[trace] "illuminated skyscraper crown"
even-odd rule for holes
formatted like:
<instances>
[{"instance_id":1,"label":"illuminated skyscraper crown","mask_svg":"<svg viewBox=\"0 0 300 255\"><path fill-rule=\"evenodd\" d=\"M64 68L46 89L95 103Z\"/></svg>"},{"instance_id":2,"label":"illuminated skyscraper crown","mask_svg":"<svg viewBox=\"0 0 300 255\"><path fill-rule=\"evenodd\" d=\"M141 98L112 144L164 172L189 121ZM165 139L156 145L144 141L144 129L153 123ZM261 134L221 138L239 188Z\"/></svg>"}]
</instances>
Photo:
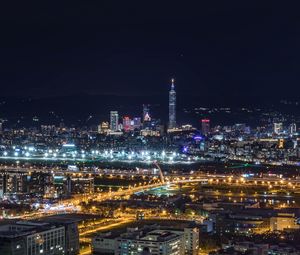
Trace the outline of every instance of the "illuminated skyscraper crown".
<instances>
[{"instance_id":1,"label":"illuminated skyscraper crown","mask_svg":"<svg viewBox=\"0 0 300 255\"><path fill-rule=\"evenodd\" d=\"M174 90L175 88L174 81L175 81L173 77L171 80L171 90Z\"/></svg>"}]
</instances>

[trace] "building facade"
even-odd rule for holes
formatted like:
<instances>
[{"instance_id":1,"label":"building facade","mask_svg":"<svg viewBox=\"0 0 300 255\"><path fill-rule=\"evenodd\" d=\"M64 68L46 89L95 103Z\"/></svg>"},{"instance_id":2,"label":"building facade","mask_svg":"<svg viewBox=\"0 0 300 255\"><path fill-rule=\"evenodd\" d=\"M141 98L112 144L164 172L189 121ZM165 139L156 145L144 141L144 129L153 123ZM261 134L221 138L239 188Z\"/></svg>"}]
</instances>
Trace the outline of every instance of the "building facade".
<instances>
[{"instance_id":1,"label":"building facade","mask_svg":"<svg viewBox=\"0 0 300 255\"><path fill-rule=\"evenodd\" d=\"M4 195L25 193L27 190L27 178L28 174L26 172L16 171L5 171L1 173L0 174L0 198L3 198Z\"/></svg>"},{"instance_id":2,"label":"building facade","mask_svg":"<svg viewBox=\"0 0 300 255\"><path fill-rule=\"evenodd\" d=\"M61 226L54 226L47 223L18 222L14 224L4 225L0 226L0 254L25 255L38 255L43 254L52 255L61 255L66 254L65 239L65 227Z\"/></svg>"},{"instance_id":3,"label":"building facade","mask_svg":"<svg viewBox=\"0 0 300 255\"><path fill-rule=\"evenodd\" d=\"M110 114L110 130L113 131L117 131L118 129L119 121L118 123L119 119L118 111L111 111Z\"/></svg>"},{"instance_id":4,"label":"building facade","mask_svg":"<svg viewBox=\"0 0 300 255\"><path fill-rule=\"evenodd\" d=\"M95 236L92 240L92 250L94 254L127 255L127 254L138 255L146 251L150 254L155 255L193 255L198 254L199 246L199 228L185 228L180 230L170 229L160 229L160 227L153 227L155 228L128 229L127 232L120 235L114 236L114 234L110 232Z\"/></svg>"},{"instance_id":5,"label":"building facade","mask_svg":"<svg viewBox=\"0 0 300 255\"><path fill-rule=\"evenodd\" d=\"M208 119L203 119L201 120L201 124L202 134L204 135L208 135L210 131L210 120Z\"/></svg>"}]
</instances>

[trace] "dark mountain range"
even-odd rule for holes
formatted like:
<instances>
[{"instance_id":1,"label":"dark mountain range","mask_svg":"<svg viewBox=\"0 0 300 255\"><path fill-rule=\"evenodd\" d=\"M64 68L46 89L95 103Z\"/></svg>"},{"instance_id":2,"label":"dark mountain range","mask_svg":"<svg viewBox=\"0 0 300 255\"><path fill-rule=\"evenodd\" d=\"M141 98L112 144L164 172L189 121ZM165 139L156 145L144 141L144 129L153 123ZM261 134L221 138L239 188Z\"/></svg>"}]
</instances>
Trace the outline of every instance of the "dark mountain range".
<instances>
[{"instance_id":1,"label":"dark mountain range","mask_svg":"<svg viewBox=\"0 0 300 255\"><path fill-rule=\"evenodd\" d=\"M168 95L162 96L126 96L104 95L94 95L82 94L82 95L36 98L2 98L0 101L0 118L7 120L4 126L27 126L47 124L59 124L61 121L68 125L80 126L98 124L100 121L109 120L109 111L114 110L119 111L120 117L125 116L133 117L142 115L142 104L151 104L151 111L152 117L160 119L165 122L167 121L168 111ZM222 95L217 94L213 98L202 96L177 95L177 112L179 124L188 123L197 124L200 118L206 117L205 112L199 113L199 117L195 113L195 108L206 107L214 108L221 107L230 107L232 110L245 107L254 108L260 108L271 111L275 110L284 113L299 115L300 107L295 101L279 101L272 103L267 100L263 101L259 104L257 98L254 105L249 97L249 101L241 100L232 100L225 104L222 99ZM248 116L243 117L243 113L238 115L236 114L231 116L227 114L225 118L220 115L215 115L215 123L224 123L228 124L240 121L247 120Z\"/></svg>"}]
</instances>

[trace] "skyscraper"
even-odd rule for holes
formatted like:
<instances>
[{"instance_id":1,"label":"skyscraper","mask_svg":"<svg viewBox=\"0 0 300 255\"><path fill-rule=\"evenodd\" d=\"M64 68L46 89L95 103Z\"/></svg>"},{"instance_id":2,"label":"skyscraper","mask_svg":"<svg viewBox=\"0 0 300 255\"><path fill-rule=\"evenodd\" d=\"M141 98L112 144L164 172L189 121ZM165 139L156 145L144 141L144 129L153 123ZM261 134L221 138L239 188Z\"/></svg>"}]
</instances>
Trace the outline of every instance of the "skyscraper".
<instances>
[{"instance_id":1,"label":"skyscraper","mask_svg":"<svg viewBox=\"0 0 300 255\"><path fill-rule=\"evenodd\" d=\"M174 79L172 79L171 82L171 89L169 93L169 128L171 129L176 127L176 93L174 85Z\"/></svg>"},{"instance_id":2,"label":"skyscraper","mask_svg":"<svg viewBox=\"0 0 300 255\"><path fill-rule=\"evenodd\" d=\"M113 131L117 131L118 129L118 121L119 117L118 115L118 111L111 111L110 114L110 130Z\"/></svg>"},{"instance_id":3,"label":"skyscraper","mask_svg":"<svg viewBox=\"0 0 300 255\"><path fill-rule=\"evenodd\" d=\"M143 104L143 121L149 121L151 120L150 113L150 105L148 104Z\"/></svg>"},{"instance_id":4,"label":"skyscraper","mask_svg":"<svg viewBox=\"0 0 300 255\"><path fill-rule=\"evenodd\" d=\"M202 127L201 125L202 130L202 134L205 135L207 135L210 131L210 120L208 119L202 119L201 121Z\"/></svg>"},{"instance_id":5,"label":"skyscraper","mask_svg":"<svg viewBox=\"0 0 300 255\"><path fill-rule=\"evenodd\" d=\"M133 129L140 129L141 127L141 118L140 117L136 117L134 118L133 119Z\"/></svg>"},{"instance_id":6,"label":"skyscraper","mask_svg":"<svg viewBox=\"0 0 300 255\"><path fill-rule=\"evenodd\" d=\"M126 115L123 119L123 128L125 132L127 132L131 130L132 128L131 124L132 120L127 116Z\"/></svg>"},{"instance_id":7,"label":"skyscraper","mask_svg":"<svg viewBox=\"0 0 300 255\"><path fill-rule=\"evenodd\" d=\"M290 123L289 129L289 133L292 135L296 133L297 132L297 128L296 123L292 123L291 125Z\"/></svg>"},{"instance_id":8,"label":"skyscraper","mask_svg":"<svg viewBox=\"0 0 300 255\"><path fill-rule=\"evenodd\" d=\"M280 123L273 123L274 127L273 130L275 134L280 134L283 130L283 125L280 121Z\"/></svg>"}]
</instances>

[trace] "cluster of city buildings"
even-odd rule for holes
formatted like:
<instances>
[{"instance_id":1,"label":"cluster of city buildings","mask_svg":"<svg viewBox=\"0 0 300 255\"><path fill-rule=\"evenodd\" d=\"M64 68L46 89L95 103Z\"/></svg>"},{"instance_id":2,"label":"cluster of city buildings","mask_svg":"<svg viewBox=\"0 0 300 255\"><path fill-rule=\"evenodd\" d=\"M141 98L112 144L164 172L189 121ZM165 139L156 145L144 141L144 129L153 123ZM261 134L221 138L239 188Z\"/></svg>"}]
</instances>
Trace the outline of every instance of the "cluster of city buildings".
<instances>
[{"instance_id":1,"label":"cluster of city buildings","mask_svg":"<svg viewBox=\"0 0 300 255\"><path fill-rule=\"evenodd\" d=\"M163 136L165 133L165 127L162 122L158 119L154 119L151 115L150 110L150 104L144 104L142 117L137 117L131 118L128 116L124 116L121 122L118 111L110 111L110 122L102 122L98 127L98 133L102 134L117 135L121 135L125 132L139 132L143 136ZM176 119L176 93L174 83L174 79L172 79L171 89L169 93L169 116L168 129L169 131L176 130L177 126Z\"/></svg>"},{"instance_id":2,"label":"cluster of city buildings","mask_svg":"<svg viewBox=\"0 0 300 255\"><path fill-rule=\"evenodd\" d=\"M30 198L57 198L62 196L67 197L73 194L90 194L94 192L94 178L90 177L86 177L70 175L55 175L50 172L36 171L30 172L25 170L15 169L8 170L2 170L0 173L0 200L7 198L13 198L22 197L25 195L31 195Z\"/></svg>"},{"instance_id":3,"label":"cluster of city buildings","mask_svg":"<svg viewBox=\"0 0 300 255\"><path fill-rule=\"evenodd\" d=\"M263 243L259 243L248 241L243 241L239 242L232 242L225 244L222 245L222 249L212 252L208 253L211 255L240 255L244 254L259 255L298 255L300 254L299 247L295 247L284 244L275 244Z\"/></svg>"},{"instance_id":4,"label":"cluster of city buildings","mask_svg":"<svg viewBox=\"0 0 300 255\"><path fill-rule=\"evenodd\" d=\"M167 165L189 166L195 163L212 162L213 171L216 171L215 162L252 162L253 166L266 165L286 165L298 167L300 160L300 136L296 122L283 119L273 118L256 127L251 127L243 123L223 126L213 125L210 118L203 116L196 127L188 124L179 126L176 119L176 92L173 79L169 95L169 111L168 126L160 120L153 118L150 104L143 104L142 117L121 116L118 111L111 111L109 121L102 122L99 126L85 127L72 127L49 125L43 125L39 128L3 129L0 122L0 161L4 162L0 174L0 184L1 218L14 219L27 211L44 212L54 210L60 211L58 199L69 199L78 195L88 195L102 190L95 190L95 179L103 174L108 178L115 176L131 187L128 180L137 174L142 182L148 184L155 179L159 181L159 172L152 169L119 170L100 170L96 167L99 162L130 163L136 162L150 165L157 161ZM200 238L199 234L226 236L249 236L266 233L290 233L300 231L300 213L296 207L284 208L272 204L268 207L261 207L258 200L225 201L218 199L210 199L188 200L186 195L195 196L195 194L156 197L151 195L136 193L128 198L121 197L122 205L132 209L157 209L157 216L162 216L161 210L165 210L177 219L181 216L177 212L191 210L195 213L188 217L199 220L197 225L181 228L161 226L146 226L139 228L129 228L123 231L112 231L95 235L92 240L92 249L95 254L150 254L165 255L198 254ZM39 221L20 221L0 225L0 254L78 254L79 246L77 224L72 220L60 219ZM241 254L248 252L255 254L297 254L297 248L288 244L280 245L257 242L232 240L222 243L222 248L212 254ZM197 169L191 168L186 172L177 169L169 171L168 182L175 176L179 179L193 180L192 172ZM120 205L120 201L112 198L109 202L112 211ZM214 184L205 177L199 184L209 186ZM290 183L289 187L295 192L297 185ZM208 165L202 164L200 170L206 171ZM266 186L269 190L275 185L274 181ZM289 190L287 203L297 203L290 201ZM66 212L66 202L62 210ZM227 179L219 180L225 184Z\"/></svg>"},{"instance_id":5,"label":"cluster of city buildings","mask_svg":"<svg viewBox=\"0 0 300 255\"><path fill-rule=\"evenodd\" d=\"M149 155L141 155L143 151L149 151L151 160L155 158L154 152L160 154L164 151L183 155L181 161L193 160L193 155L205 160L222 160L227 161L234 160L252 162L259 164L297 165L300 157L299 135L295 119L288 123L287 118L270 115L262 120L262 124L256 127L251 127L244 123L224 126L212 125L211 118L201 118L196 127L189 124L179 126L176 119L176 93L173 79L169 95L169 114L168 125L164 125L161 120L153 118L149 104L143 104L142 117L131 117L127 116L121 117L118 111L111 111L109 121L102 122L99 126L67 127L63 125L58 126L52 125L43 125L39 128L4 129L0 128L0 158L26 159L37 158L48 160L62 160L67 159L84 161L98 158L110 160L131 160L138 157L142 160L147 160ZM158 156L157 160L165 160Z\"/></svg>"}]
</instances>

